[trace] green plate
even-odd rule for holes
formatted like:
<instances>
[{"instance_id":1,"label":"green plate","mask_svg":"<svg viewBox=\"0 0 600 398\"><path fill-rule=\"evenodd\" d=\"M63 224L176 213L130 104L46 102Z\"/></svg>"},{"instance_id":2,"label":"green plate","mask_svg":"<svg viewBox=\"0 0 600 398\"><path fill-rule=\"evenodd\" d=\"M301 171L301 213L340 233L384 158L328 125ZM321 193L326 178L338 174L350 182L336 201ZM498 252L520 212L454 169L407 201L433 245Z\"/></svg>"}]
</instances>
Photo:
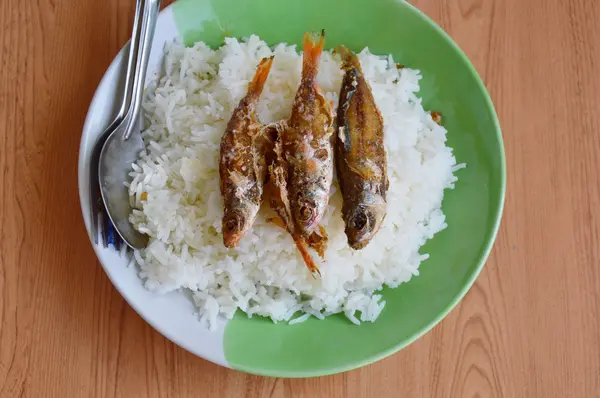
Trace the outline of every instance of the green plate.
<instances>
[{"instance_id":1,"label":"green plate","mask_svg":"<svg viewBox=\"0 0 600 398\"><path fill-rule=\"evenodd\" d=\"M342 43L357 51L367 46L376 54L393 54L396 61L422 71L421 92L425 109L441 111L448 133L448 144L454 148L457 161L469 166L457 173L459 179L454 190L446 191L443 207L449 227L434 237L422 250L432 256L422 263L419 276L395 289L385 289L383 294L387 304L378 321L355 326L342 316L334 316L322 321L311 319L300 325L275 324L259 317L248 318L240 312L227 324L224 339L224 350L227 361L234 368L257 374L286 377L300 377L330 374L362 366L387 356L406 346L428 331L448 313L466 293L480 272L491 249L501 218L505 189L505 164L501 131L490 97L472 65L455 43L431 20L406 2L395 0L181 0L173 6L174 22L187 45L201 39L214 47L220 45L225 36L243 37L255 33L270 44L281 42L300 43L304 31L325 29L327 37L326 46L330 48Z\"/></svg>"}]
</instances>

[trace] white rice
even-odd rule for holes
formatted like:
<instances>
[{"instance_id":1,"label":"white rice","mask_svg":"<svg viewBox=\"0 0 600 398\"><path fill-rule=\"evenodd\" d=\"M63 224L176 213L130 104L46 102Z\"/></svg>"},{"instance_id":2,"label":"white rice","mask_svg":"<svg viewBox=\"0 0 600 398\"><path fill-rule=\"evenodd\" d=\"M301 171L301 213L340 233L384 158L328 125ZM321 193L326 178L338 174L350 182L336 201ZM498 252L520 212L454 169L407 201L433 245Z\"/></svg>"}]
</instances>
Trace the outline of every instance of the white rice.
<instances>
[{"instance_id":1,"label":"white rice","mask_svg":"<svg viewBox=\"0 0 600 398\"><path fill-rule=\"evenodd\" d=\"M219 189L218 165L219 143L227 122L255 72L255 67L264 56L276 55L258 109L260 121L266 123L286 118L290 115L292 101L300 78L301 58L295 47L282 44L270 48L255 35L242 42L227 38L223 47L213 50L201 42L190 48L174 43L165 48L164 76L152 84L144 104L147 128L143 134L147 149L132 168L129 190L134 211L130 219L139 230L152 236L147 247L134 255L146 287L157 292L167 292L183 288L192 289L201 320L212 328L218 315L231 318L238 308L251 315L269 316L274 322L300 323L312 316L320 319L341 312L354 324L375 321L386 305L381 295L374 293L385 285L395 287L419 274L419 264L429 256L419 253L420 246L447 226L441 208L444 189L454 187L454 172L460 168L446 143L446 130L436 124L422 106L418 97L420 72L412 69L397 69L391 56L375 56L365 49L358 56L384 119L389 182L387 217L380 231L366 248L356 252L348 247L340 211L342 198L335 182L328 210L322 222L330 237L325 263L314 256L323 276L316 279L311 276L287 232L264 221L271 211L265 204L254 225L234 250L223 247L221 230L222 204ZM318 80L325 95L336 103L342 76L338 59L327 52L322 56Z\"/></svg>"}]
</instances>

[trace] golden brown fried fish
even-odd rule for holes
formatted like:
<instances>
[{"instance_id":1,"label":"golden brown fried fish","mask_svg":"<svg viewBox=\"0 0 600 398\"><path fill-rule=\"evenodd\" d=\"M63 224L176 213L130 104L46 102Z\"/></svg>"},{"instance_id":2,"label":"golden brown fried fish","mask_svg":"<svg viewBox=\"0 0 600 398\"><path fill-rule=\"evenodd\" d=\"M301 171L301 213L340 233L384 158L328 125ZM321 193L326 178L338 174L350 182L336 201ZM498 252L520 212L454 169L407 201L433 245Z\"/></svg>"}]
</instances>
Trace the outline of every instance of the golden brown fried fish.
<instances>
[{"instance_id":1,"label":"golden brown fried fish","mask_svg":"<svg viewBox=\"0 0 600 398\"><path fill-rule=\"evenodd\" d=\"M296 246L301 254L306 265L312 275L320 274L320 272L310 255L307 249L309 244L301 234L292 218L292 210L289 198L289 193L287 189L287 183L288 177L287 173L288 167L282 155L282 144L279 136L275 143L275 149L276 159L269 168L271 189L271 194L270 205L280 217L267 220L287 230L291 235Z\"/></svg>"},{"instance_id":2,"label":"golden brown fried fish","mask_svg":"<svg viewBox=\"0 0 600 398\"><path fill-rule=\"evenodd\" d=\"M308 33L304 35L303 50L303 61L301 81L294 100L291 117L285 124L282 136L283 156L287 164L289 197L292 219L300 233L306 238L316 231L328 203L333 173L333 151L331 139L333 132L334 114L332 106L322 93L316 81L320 59L324 43L324 30L320 35Z\"/></svg>"},{"instance_id":3,"label":"golden brown fried fish","mask_svg":"<svg viewBox=\"0 0 600 398\"><path fill-rule=\"evenodd\" d=\"M254 222L262 201L264 183L268 172L266 156L270 140L269 135L269 129L263 127L256 120L256 105L261 94L272 64L273 57L262 59L258 66L255 76L249 85L247 95L240 101L229 122L221 141L219 170L220 180L220 188L224 204L224 211L222 223L224 245L229 248L235 247Z\"/></svg>"},{"instance_id":4,"label":"golden brown fried fish","mask_svg":"<svg viewBox=\"0 0 600 398\"><path fill-rule=\"evenodd\" d=\"M342 56L342 68L345 72L341 89L337 117L338 132L336 142L336 161L338 177L343 198L342 214L349 245L354 249L361 249L367 245L379 229L386 214L386 192L388 187L386 154L384 146L383 119L377 107L369 85L365 79L358 58L343 45L335 50Z\"/></svg>"}]
</instances>

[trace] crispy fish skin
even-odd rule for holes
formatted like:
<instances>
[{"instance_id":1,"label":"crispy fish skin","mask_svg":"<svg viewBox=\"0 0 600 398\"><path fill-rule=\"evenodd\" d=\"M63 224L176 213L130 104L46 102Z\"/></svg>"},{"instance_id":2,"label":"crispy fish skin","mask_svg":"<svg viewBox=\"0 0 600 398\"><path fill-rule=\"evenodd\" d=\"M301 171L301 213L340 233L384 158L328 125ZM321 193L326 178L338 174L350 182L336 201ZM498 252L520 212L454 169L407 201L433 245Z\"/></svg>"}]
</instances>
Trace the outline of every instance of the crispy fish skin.
<instances>
[{"instance_id":1,"label":"crispy fish skin","mask_svg":"<svg viewBox=\"0 0 600 398\"><path fill-rule=\"evenodd\" d=\"M220 188L224 206L224 212L222 222L224 245L229 248L235 247L253 223L256 217L262 201L264 181L268 173L265 152L269 144L268 131L259 124L256 119L256 105L261 94L273 61L273 57L262 59L258 66L255 76L249 85L247 94L239 103L232 115L221 141L219 166Z\"/></svg>"},{"instance_id":2,"label":"crispy fish skin","mask_svg":"<svg viewBox=\"0 0 600 398\"><path fill-rule=\"evenodd\" d=\"M377 107L369 85L365 79L358 58L343 45L335 50L342 56L342 67L345 71L341 89L337 117L338 133L336 139L336 166L343 199L342 216L345 223L345 231L350 246L357 250L364 248L378 231L386 214L386 194L388 186L386 154L384 144L384 127L382 117Z\"/></svg>"},{"instance_id":3,"label":"crispy fish skin","mask_svg":"<svg viewBox=\"0 0 600 398\"><path fill-rule=\"evenodd\" d=\"M303 61L301 81L294 100L291 116L287 122L282 135L283 153L289 168L288 183L292 219L302 235L308 237L316 230L328 203L333 174L333 148L331 140L333 134L334 112L330 103L323 95L316 80L320 58L324 43L324 30L320 35L305 33L303 45Z\"/></svg>"}]
</instances>

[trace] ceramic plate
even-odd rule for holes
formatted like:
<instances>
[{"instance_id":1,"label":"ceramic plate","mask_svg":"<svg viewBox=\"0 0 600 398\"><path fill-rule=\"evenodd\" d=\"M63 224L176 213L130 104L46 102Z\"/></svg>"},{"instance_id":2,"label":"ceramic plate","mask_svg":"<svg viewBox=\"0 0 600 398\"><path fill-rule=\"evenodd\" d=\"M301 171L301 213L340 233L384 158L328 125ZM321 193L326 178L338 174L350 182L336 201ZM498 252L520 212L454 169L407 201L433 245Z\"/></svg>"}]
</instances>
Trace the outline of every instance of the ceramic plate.
<instances>
[{"instance_id":1,"label":"ceramic plate","mask_svg":"<svg viewBox=\"0 0 600 398\"><path fill-rule=\"evenodd\" d=\"M448 134L448 145L453 147L458 163L466 162L468 167L460 172L456 188L445 193L443 207L449 227L438 234L422 249L432 256L421 264L419 276L395 289L383 289L383 295L387 305L377 321L356 326L340 315L330 317L323 321L312 319L297 325L276 324L256 316L249 320L241 311L230 321L220 320L216 331L209 331L200 324L191 300L182 293L159 295L145 290L133 267L127 267L127 260L110 250L94 246L97 256L114 285L133 308L151 325L166 337L194 354L221 365L257 374L285 377L298 377L331 374L365 365L398 351L428 331L448 313L464 295L477 277L490 251L500 222L505 191L505 168L502 138L495 111L484 86L468 59L447 35L427 17L409 4L398 0L252 0L180 0L160 13L152 49L148 79L160 70L164 44L178 38L187 44L201 40L218 47L226 36L244 37L254 33L270 44L283 42L299 44L304 31L326 29L328 48L343 43L356 50L368 46L374 54L393 54L395 60L422 72L421 91L424 107L441 111ZM125 67L126 47L113 61L97 89L84 125L79 158L79 190L86 228L90 231L89 167L91 150L98 136L114 117Z\"/></svg>"}]
</instances>

